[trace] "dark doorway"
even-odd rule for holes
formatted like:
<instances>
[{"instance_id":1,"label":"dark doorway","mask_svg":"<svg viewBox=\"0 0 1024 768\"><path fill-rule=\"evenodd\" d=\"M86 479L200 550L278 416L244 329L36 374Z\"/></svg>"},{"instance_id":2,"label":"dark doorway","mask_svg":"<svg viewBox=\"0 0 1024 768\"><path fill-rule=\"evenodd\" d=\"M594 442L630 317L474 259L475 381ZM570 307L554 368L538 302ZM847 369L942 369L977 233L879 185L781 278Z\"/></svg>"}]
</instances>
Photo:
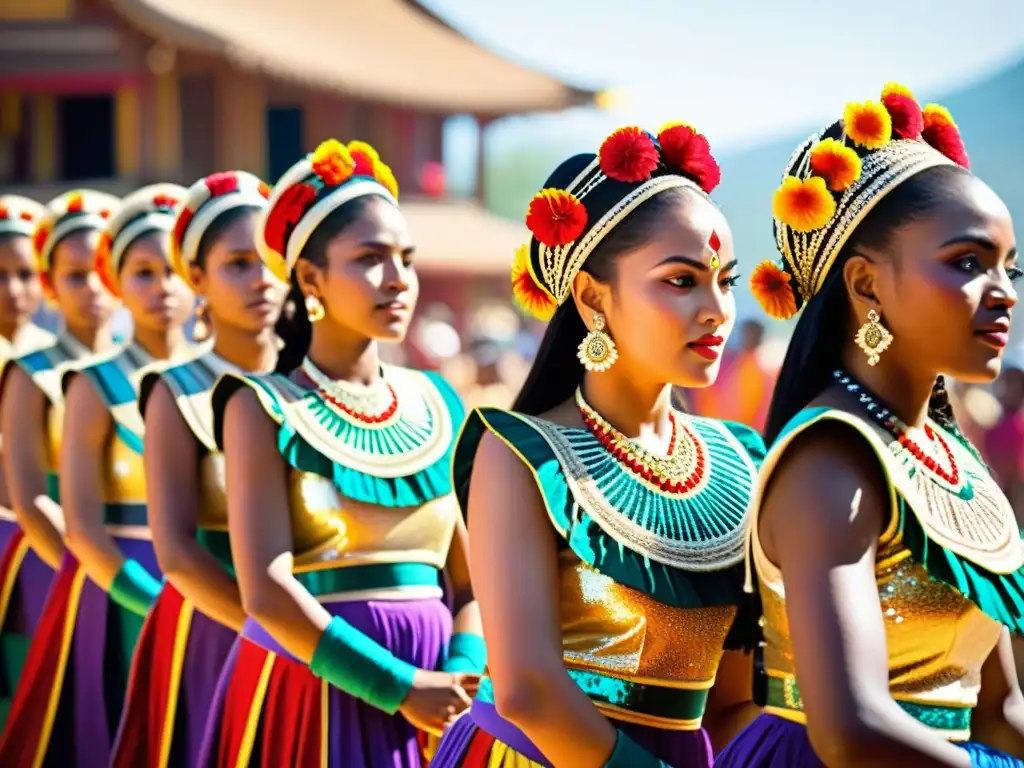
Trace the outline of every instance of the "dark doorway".
<instances>
[{"instance_id":1,"label":"dark doorway","mask_svg":"<svg viewBox=\"0 0 1024 768\"><path fill-rule=\"evenodd\" d=\"M58 138L60 163L59 178L66 181L113 178L116 174L115 159L114 98L109 95L62 97L58 99Z\"/></svg>"},{"instance_id":2,"label":"dark doorway","mask_svg":"<svg viewBox=\"0 0 1024 768\"><path fill-rule=\"evenodd\" d=\"M303 113L301 107L269 107L266 112L267 143L268 153L268 181L273 184L296 162L304 155L303 138Z\"/></svg>"}]
</instances>

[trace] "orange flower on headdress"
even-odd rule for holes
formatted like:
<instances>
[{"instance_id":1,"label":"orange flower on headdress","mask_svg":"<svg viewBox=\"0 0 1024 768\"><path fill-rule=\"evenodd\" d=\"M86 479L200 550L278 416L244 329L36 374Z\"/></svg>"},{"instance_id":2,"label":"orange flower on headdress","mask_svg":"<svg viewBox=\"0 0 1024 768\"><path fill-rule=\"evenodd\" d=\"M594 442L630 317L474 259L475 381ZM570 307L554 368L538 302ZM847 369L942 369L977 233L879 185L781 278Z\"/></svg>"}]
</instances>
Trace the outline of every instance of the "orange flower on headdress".
<instances>
[{"instance_id":1,"label":"orange flower on headdress","mask_svg":"<svg viewBox=\"0 0 1024 768\"><path fill-rule=\"evenodd\" d=\"M836 203L823 178L813 176L803 181L793 176L787 176L780 187L774 194L772 202L772 209L774 217L797 232L810 232L824 227L834 215L836 210Z\"/></svg>"},{"instance_id":2,"label":"orange flower on headdress","mask_svg":"<svg viewBox=\"0 0 1024 768\"><path fill-rule=\"evenodd\" d=\"M711 153L710 146L705 136L697 132L691 127L682 123L675 123L662 130L657 137L666 165L676 169L696 182L708 195L717 187L721 180L721 169Z\"/></svg>"},{"instance_id":3,"label":"orange flower on headdress","mask_svg":"<svg viewBox=\"0 0 1024 768\"><path fill-rule=\"evenodd\" d=\"M752 275L750 283L753 294L767 314L776 319L785 320L789 319L797 313L797 307L795 295L791 282L791 276L772 261L764 260L756 267Z\"/></svg>"},{"instance_id":4,"label":"orange flower on headdress","mask_svg":"<svg viewBox=\"0 0 1024 768\"><path fill-rule=\"evenodd\" d=\"M258 194L266 199L270 198L272 191L270 186L264 182L260 181L257 188Z\"/></svg>"},{"instance_id":5,"label":"orange flower on headdress","mask_svg":"<svg viewBox=\"0 0 1024 768\"><path fill-rule=\"evenodd\" d=\"M72 193L67 199L67 207L66 209L67 213L81 213L84 207L84 200L82 194L78 193Z\"/></svg>"},{"instance_id":6,"label":"orange flower on headdress","mask_svg":"<svg viewBox=\"0 0 1024 768\"><path fill-rule=\"evenodd\" d=\"M355 169L355 162L350 152L345 146L335 139L328 139L321 143L314 152L311 160L312 170L326 186L338 186L351 178Z\"/></svg>"},{"instance_id":7,"label":"orange flower on headdress","mask_svg":"<svg viewBox=\"0 0 1024 768\"><path fill-rule=\"evenodd\" d=\"M810 154L810 166L814 174L824 179L829 188L834 191L843 191L859 178L862 167L861 159L853 149L832 138L825 138L814 147Z\"/></svg>"},{"instance_id":8,"label":"orange flower on headdress","mask_svg":"<svg viewBox=\"0 0 1024 768\"><path fill-rule=\"evenodd\" d=\"M629 183L641 182L649 179L658 166L660 158L654 142L646 132L635 126L619 128L606 138L599 149L598 156L600 167L607 177L619 181Z\"/></svg>"},{"instance_id":9,"label":"orange flower on headdress","mask_svg":"<svg viewBox=\"0 0 1024 768\"><path fill-rule=\"evenodd\" d=\"M177 205L178 201L169 195L159 194L154 197L153 202L154 207L158 208L171 209L173 210Z\"/></svg>"},{"instance_id":10,"label":"orange flower on headdress","mask_svg":"<svg viewBox=\"0 0 1024 768\"><path fill-rule=\"evenodd\" d=\"M908 139L915 139L919 137L924 126L922 111L910 90L897 83L890 82L883 88L881 101L890 115L893 135L899 138Z\"/></svg>"},{"instance_id":11,"label":"orange flower on headdress","mask_svg":"<svg viewBox=\"0 0 1024 768\"><path fill-rule=\"evenodd\" d=\"M391 193L394 198L398 200L399 192L397 182L390 166L379 161L374 164L374 178Z\"/></svg>"},{"instance_id":12,"label":"orange flower on headdress","mask_svg":"<svg viewBox=\"0 0 1024 768\"><path fill-rule=\"evenodd\" d=\"M890 141L892 134L892 122L889 114L884 105L871 101L867 101L860 103L851 102L845 107L843 120L845 132L854 142L868 149L878 149Z\"/></svg>"},{"instance_id":13,"label":"orange flower on headdress","mask_svg":"<svg viewBox=\"0 0 1024 768\"><path fill-rule=\"evenodd\" d=\"M46 224L42 224L36 229L32 239L34 251L38 262L37 267L38 271L45 271L49 269L49 264L43 262L43 252L46 242L50 235L51 227Z\"/></svg>"},{"instance_id":14,"label":"orange flower on headdress","mask_svg":"<svg viewBox=\"0 0 1024 768\"><path fill-rule=\"evenodd\" d=\"M924 127L927 128L941 124L949 125L957 127L952 115L948 109L940 105L932 103L925 106L923 110L923 119Z\"/></svg>"},{"instance_id":15,"label":"orange flower on headdress","mask_svg":"<svg viewBox=\"0 0 1024 768\"><path fill-rule=\"evenodd\" d=\"M578 198L566 191L553 188L546 188L537 193L531 201L526 216L526 224L536 239L545 246L552 247L566 245L576 240L585 230L587 223L587 211Z\"/></svg>"},{"instance_id":16,"label":"orange flower on headdress","mask_svg":"<svg viewBox=\"0 0 1024 768\"><path fill-rule=\"evenodd\" d=\"M511 271L511 278L513 295L517 303L524 311L538 319L545 321L549 321L558 305L547 290L535 279L529 266L530 254L529 244L524 244L517 249Z\"/></svg>"},{"instance_id":17,"label":"orange flower on headdress","mask_svg":"<svg viewBox=\"0 0 1024 768\"><path fill-rule=\"evenodd\" d=\"M112 261L111 251L113 240L112 236L107 232L102 232L95 251L95 269L102 283L111 295L118 297L119 293L116 282L116 276Z\"/></svg>"}]
</instances>

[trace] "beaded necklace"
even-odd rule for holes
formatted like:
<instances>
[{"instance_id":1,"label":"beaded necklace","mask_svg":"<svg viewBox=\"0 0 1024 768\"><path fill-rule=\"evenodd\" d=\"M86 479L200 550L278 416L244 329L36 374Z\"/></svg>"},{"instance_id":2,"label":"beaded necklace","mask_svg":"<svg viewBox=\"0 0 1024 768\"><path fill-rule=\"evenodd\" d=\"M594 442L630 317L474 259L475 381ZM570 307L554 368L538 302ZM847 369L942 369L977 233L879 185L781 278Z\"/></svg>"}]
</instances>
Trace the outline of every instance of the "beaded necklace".
<instances>
[{"instance_id":1,"label":"beaded necklace","mask_svg":"<svg viewBox=\"0 0 1024 768\"><path fill-rule=\"evenodd\" d=\"M382 376L368 386L359 386L344 382L333 380L317 367L307 356L303 361L301 369L317 388L320 395L333 406L357 421L370 425L379 425L387 422L395 416L399 407L398 397L393 387Z\"/></svg>"}]
</instances>

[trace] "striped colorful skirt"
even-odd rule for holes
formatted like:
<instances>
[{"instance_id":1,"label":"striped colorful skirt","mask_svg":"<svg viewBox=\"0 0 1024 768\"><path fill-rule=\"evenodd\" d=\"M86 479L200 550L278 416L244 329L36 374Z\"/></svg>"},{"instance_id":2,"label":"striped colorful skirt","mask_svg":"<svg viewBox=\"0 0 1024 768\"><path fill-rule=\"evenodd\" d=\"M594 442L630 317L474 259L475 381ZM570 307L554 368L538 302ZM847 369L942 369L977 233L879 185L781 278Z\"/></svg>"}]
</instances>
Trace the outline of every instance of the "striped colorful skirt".
<instances>
[{"instance_id":1,"label":"striped colorful skirt","mask_svg":"<svg viewBox=\"0 0 1024 768\"><path fill-rule=\"evenodd\" d=\"M389 715L316 678L305 664L295 659L251 619L237 640L222 673L210 715L209 727L198 765L206 768L250 766L276 767L290 765L306 768L421 768L423 761L417 730L399 714ZM436 669L452 633L452 615L441 599L397 601L325 602L324 606L404 660L420 668Z\"/></svg>"},{"instance_id":2,"label":"striped colorful skirt","mask_svg":"<svg viewBox=\"0 0 1024 768\"><path fill-rule=\"evenodd\" d=\"M487 688L485 684L468 711L454 722L445 733L430 768L551 768L551 764L520 729L500 716L491 702L485 700ZM617 721L616 726L628 734L651 754L670 765L691 768L710 767L713 763L713 752L710 740L704 730L668 730Z\"/></svg>"},{"instance_id":3,"label":"striped colorful skirt","mask_svg":"<svg viewBox=\"0 0 1024 768\"><path fill-rule=\"evenodd\" d=\"M144 619L116 605L102 589L89 580L73 556L66 554L48 595L0 743L0 765L36 768L43 766L66 766L70 768L105 768L109 765L112 744L119 721L132 653ZM125 556L138 561L159 579L160 575L151 541L118 538L117 542Z\"/></svg>"},{"instance_id":4,"label":"striped colorful skirt","mask_svg":"<svg viewBox=\"0 0 1024 768\"><path fill-rule=\"evenodd\" d=\"M219 623L194 608L169 582L164 588L147 617L135 648L123 712L111 764L112 768L166 768L170 766L195 766L198 757L218 679L237 636L234 630Z\"/></svg>"},{"instance_id":5,"label":"striped colorful skirt","mask_svg":"<svg viewBox=\"0 0 1024 768\"><path fill-rule=\"evenodd\" d=\"M826 768L812 748L805 725L772 714L764 713L759 716L722 751L715 762L716 768L790 768L797 766L804 768ZM956 744L970 754L972 765L976 768L1022 768L1022 761L980 744L968 742Z\"/></svg>"},{"instance_id":6,"label":"striped colorful skirt","mask_svg":"<svg viewBox=\"0 0 1024 768\"><path fill-rule=\"evenodd\" d=\"M4 725L27 655L31 639L39 621L54 572L30 547L26 538L16 522L0 518L0 730Z\"/></svg>"}]
</instances>

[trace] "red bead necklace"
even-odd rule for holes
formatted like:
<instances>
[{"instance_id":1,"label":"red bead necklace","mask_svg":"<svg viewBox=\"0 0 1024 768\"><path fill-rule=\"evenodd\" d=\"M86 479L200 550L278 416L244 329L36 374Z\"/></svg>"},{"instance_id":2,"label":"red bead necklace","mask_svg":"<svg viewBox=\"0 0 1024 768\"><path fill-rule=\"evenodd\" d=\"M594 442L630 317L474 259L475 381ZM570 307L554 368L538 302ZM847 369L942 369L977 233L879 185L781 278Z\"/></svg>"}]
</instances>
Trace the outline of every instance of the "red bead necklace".
<instances>
[{"instance_id":1,"label":"red bead necklace","mask_svg":"<svg viewBox=\"0 0 1024 768\"><path fill-rule=\"evenodd\" d=\"M397 412L399 405L397 393L389 382L379 380L376 389L371 389L365 393L348 393L339 382L333 381L328 377L307 358L302 363L302 371L317 388L317 392L326 401L351 418L366 425L378 425L389 421ZM382 409L377 405L382 399L386 388L387 404ZM374 406L372 411L361 408L357 403L369 403Z\"/></svg>"}]
</instances>

